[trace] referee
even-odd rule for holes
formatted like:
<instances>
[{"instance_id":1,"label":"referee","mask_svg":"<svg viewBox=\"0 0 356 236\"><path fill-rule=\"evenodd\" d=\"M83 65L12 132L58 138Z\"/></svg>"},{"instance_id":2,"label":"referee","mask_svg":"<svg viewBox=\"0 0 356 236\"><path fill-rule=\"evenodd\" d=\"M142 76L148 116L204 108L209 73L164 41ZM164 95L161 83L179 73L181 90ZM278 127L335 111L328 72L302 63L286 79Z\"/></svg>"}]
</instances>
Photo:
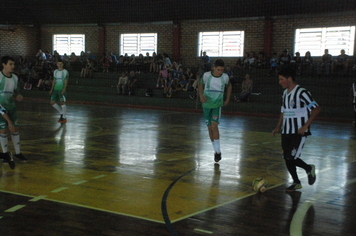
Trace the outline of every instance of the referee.
<instances>
[{"instance_id":1,"label":"referee","mask_svg":"<svg viewBox=\"0 0 356 236\"><path fill-rule=\"evenodd\" d=\"M306 140L307 136L311 135L310 129L310 125L320 111L320 107L314 100L309 91L299 86L295 81L296 73L291 67L286 67L279 72L279 84L285 89L282 98L281 113L279 121L276 128L272 132L273 137L281 129L282 137L282 146L284 159L288 170L293 179L293 184L286 189L286 191L294 191L303 188L297 174L296 167L302 168L307 172L309 185L313 185L316 179L315 170L315 166L307 164L300 158L302 150Z\"/></svg>"}]
</instances>

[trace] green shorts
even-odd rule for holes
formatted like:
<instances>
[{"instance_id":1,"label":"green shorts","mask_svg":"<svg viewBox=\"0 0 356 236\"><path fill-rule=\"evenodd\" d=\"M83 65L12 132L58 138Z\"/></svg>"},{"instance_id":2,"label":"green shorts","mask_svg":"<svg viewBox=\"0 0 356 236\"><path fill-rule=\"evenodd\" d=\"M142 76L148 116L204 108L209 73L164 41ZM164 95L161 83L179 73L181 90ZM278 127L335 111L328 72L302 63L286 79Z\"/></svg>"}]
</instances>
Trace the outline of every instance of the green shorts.
<instances>
[{"instance_id":1,"label":"green shorts","mask_svg":"<svg viewBox=\"0 0 356 236\"><path fill-rule=\"evenodd\" d=\"M14 126L17 127L19 126L18 121L18 119L17 110L15 109L11 110L9 110L8 109L7 114L12 122L13 122ZM4 119L2 115L0 115L0 130L6 129L8 126L8 122Z\"/></svg>"},{"instance_id":2,"label":"green shorts","mask_svg":"<svg viewBox=\"0 0 356 236\"><path fill-rule=\"evenodd\" d=\"M203 110L205 121L207 126L210 126L212 121L218 123L219 125L219 121L221 116L221 107L217 107L219 108L203 108Z\"/></svg>"},{"instance_id":3,"label":"green shorts","mask_svg":"<svg viewBox=\"0 0 356 236\"><path fill-rule=\"evenodd\" d=\"M51 97L51 101L55 101L64 102L65 104L66 100L66 93L63 95L61 94L62 90L54 90L52 93Z\"/></svg>"}]
</instances>

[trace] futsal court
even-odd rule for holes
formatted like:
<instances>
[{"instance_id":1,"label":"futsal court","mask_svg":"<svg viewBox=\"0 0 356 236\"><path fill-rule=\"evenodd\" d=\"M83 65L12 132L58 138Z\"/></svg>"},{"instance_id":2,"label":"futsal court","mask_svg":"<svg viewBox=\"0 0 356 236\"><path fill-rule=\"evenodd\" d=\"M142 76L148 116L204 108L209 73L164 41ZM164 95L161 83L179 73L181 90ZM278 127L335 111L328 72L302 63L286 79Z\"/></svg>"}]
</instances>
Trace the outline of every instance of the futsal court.
<instances>
[{"instance_id":1,"label":"futsal court","mask_svg":"<svg viewBox=\"0 0 356 236\"><path fill-rule=\"evenodd\" d=\"M298 169L303 189L287 194L284 189L292 182L282 159L280 136L272 137L271 133L278 120L274 118L223 115L219 126L222 154L222 159L217 165L213 159L213 150L201 112L193 113L159 110L68 104L68 123L63 125L57 123L59 116L49 103L26 100L18 104L22 153L30 160L25 163L17 160L14 171L5 163L1 166L0 193L0 235L166 235L354 235L354 228L356 181L356 140L354 127L349 123L334 123L316 120L312 125L312 136L308 137L302 156L305 161L316 166L317 179L313 186L308 186L307 177L303 170ZM258 177L264 177L269 183L268 190L262 194L254 192L251 182ZM9 139L9 150L13 151L12 143Z\"/></svg>"}]
</instances>

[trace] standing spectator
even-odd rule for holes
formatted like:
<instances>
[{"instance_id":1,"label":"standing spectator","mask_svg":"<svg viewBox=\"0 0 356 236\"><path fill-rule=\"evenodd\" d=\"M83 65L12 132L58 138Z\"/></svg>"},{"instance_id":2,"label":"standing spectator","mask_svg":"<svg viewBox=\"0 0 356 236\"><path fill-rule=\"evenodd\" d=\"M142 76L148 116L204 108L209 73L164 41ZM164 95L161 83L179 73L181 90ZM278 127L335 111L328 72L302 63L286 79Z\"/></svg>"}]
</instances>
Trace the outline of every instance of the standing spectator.
<instances>
[{"instance_id":1,"label":"standing spectator","mask_svg":"<svg viewBox=\"0 0 356 236\"><path fill-rule=\"evenodd\" d=\"M326 76L328 76L330 73L331 66L333 61L332 55L328 53L328 49L326 49L324 50L324 54L321 58L321 60L317 65L317 74L320 76L324 71Z\"/></svg>"},{"instance_id":2,"label":"standing spectator","mask_svg":"<svg viewBox=\"0 0 356 236\"><path fill-rule=\"evenodd\" d=\"M205 51L203 52L202 61L202 67L204 72L211 71L211 60L209 56L207 55Z\"/></svg>"},{"instance_id":3,"label":"standing spectator","mask_svg":"<svg viewBox=\"0 0 356 236\"><path fill-rule=\"evenodd\" d=\"M2 68L3 66L0 76L0 83L2 87L2 91L0 95L0 142L2 147L3 153L7 153L8 143L8 134L10 131L12 140L15 150L15 157L23 161L28 161L22 154L20 150L20 141L19 126L16 106L15 101L23 101L23 96L19 92L20 90L18 86L18 77L14 74L15 62L14 58L7 56L1 57ZM11 168L14 169L15 165L11 157L8 161Z\"/></svg>"},{"instance_id":4,"label":"standing spectator","mask_svg":"<svg viewBox=\"0 0 356 236\"><path fill-rule=\"evenodd\" d=\"M346 54L344 49L343 49L339 52L341 53L332 64L332 73L334 74L338 72L339 70L343 70L343 75L346 76L348 72L348 60L349 56Z\"/></svg>"},{"instance_id":5,"label":"standing spectator","mask_svg":"<svg viewBox=\"0 0 356 236\"><path fill-rule=\"evenodd\" d=\"M287 168L293 180L293 184L286 189L286 191L294 191L303 188L297 174L296 166L297 167L303 168L306 172L308 176L308 181L309 185L313 185L316 179L315 170L315 166L306 164L300 157L304 145L306 140L307 136L311 135L310 129L310 125L316 117L320 111L320 108L308 91L298 85L295 81L296 73L291 67L286 67L279 72L279 84L285 89L282 98L281 114L277 126L272 132L273 136L282 129L282 144L283 154Z\"/></svg>"},{"instance_id":6,"label":"standing spectator","mask_svg":"<svg viewBox=\"0 0 356 236\"><path fill-rule=\"evenodd\" d=\"M220 59L217 59L214 64L212 72L205 72L200 82L199 89L200 100L202 103L204 116L209 133L209 136L212 143L215 154L214 153L214 158L215 162L219 162L221 159L220 140L220 136L218 126L220 119L221 112L221 108L229 103L231 94L232 88L231 84L227 75L223 73L224 69L224 61ZM224 95L225 87L227 87L227 94L225 102L224 100Z\"/></svg>"},{"instance_id":7,"label":"standing spectator","mask_svg":"<svg viewBox=\"0 0 356 236\"><path fill-rule=\"evenodd\" d=\"M136 88L138 79L137 78L134 71L131 71L129 76L127 85L128 89L128 94L131 95L129 96L134 95Z\"/></svg>"},{"instance_id":8,"label":"standing spectator","mask_svg":"<svg viewBox=\"0 0 356 236\"><path fill-rule=\"evenodd\" d=\"M102 59L101 57L100 61L102 62L103 69L103 73L108 73L109 71L109 69L111 61L111 57L106 55L104 52Z\"/></svg>"},{"instance_id":9,"label":"standing spectator","mask_svg":"<svg viewBox=\"0 0 356 236\"><path fill-rule=\"evenodd\" d=\"M143 72L146 73L149 71L150 65L151 57L150 57L148 52L146 52L146 56L144 57L143 66Z\"/></svg>"},{"instance_id":10,"label":"standing spectator","mask_svg":"<svg viewBox=\"0 0 356 236\"><path fill-rule=\"evenodd\" d=\"M60 117L58 121L60 123L65 123L67 122L66 115L67 111L66 104L66 90L68 82L69 77L69 73L65 68L64 70L64 65L63 61L59 60L57 64L58 69L54 71L54 75L53 80L52 87L49 93L51 96L51 100L50 104L60 113ZM55 102L59 102L61 106L60 106Z\"/></svg>"},{"instance_id":11,"label":"standing spectator","mask_svg":"<svg viewBox=\"0 0 356 236\"><path fill-rule=\"evenodd\" d=\"M304 58L302 60L302 74L305 76L312 76L314 67L314 61L309 50L305 54Z\"/></svg>"},{"instance_id":12,"label":"standing spectator","mask_svg":"<svg viewBox=\"0 0 356 236\"><path fill-rule=\"evenodd\" d=\"M293 57L293 60L291 60L290 64L295 71L297 72L297 75L301 75L301 69L302 59L299 52L296 52L295 55L295 57Z\"/></svg>"},{"instance_id":13,"label":"standing spectator","mask_svg":"<svg viewBox=\"0 0 356 236\"><path fill-rule=\"evenodd\" d=\"M237 102L244 101L250 101L249 96L250 96L252 92L253 82L251 78L250 80L250 75L248 74L245 75L245 79L242 83L242 90L238 99L235 95L234 97Z\"/></svg>"},{"instance_id":14,"label":"standing spectator","mask_svg":"<svg viewBox=\"0 0 356 236\"><path fill-rule=\"evenodd\" d=\"M227 66L225 71L225 75L226 73L229 77L231 83L234 84L237 82L235 77L233 71L232 71L230 66Z\"/></svg>"},{"instance_id":15,"label":"standing spectator","mask_svg":"<svg viewBox=\"0 0 356 236\"><path fill-rule=\"evenodd\" d=\"M122 72L122 74L120 78L119 79L117 86L118 95L122 94L125 95L126 93L128 81L128 77L127 77L125 72Z\"/></svg>"},{"instance_id":16,"label":"standing spectator","mask_svg":"<svg viewBox=\"0 0 356 236\"><path fill-rule=\"evenodd\" d=\"M255 58L254 52L251 52L249 55L248 59L248 63L249 69L254 68L256 67L257 61L256 56Z\"/></svg>"}]
</instances>

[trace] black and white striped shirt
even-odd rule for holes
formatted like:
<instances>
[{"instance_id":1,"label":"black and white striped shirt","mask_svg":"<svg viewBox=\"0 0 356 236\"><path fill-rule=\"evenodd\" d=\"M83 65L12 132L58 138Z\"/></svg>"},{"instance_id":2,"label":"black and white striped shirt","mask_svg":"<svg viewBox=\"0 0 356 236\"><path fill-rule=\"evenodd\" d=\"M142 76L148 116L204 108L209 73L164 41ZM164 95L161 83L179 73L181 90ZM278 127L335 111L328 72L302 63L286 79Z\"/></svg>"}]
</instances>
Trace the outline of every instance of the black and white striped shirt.
<instances>
[{"instance_id":1,"label":"black and white striped shirt","mask_svg":"<svg viewBox=\"0 0 356 236\"><path fill-rule=\"evenodd\" d=\"M282 134L298 134L298 129L302 127L310 117L311 110L319 106L314 100L311 95L306 89L302 88L297 84L296 87L289 93L287 93L287 89L283 92L282 101L281 112L283 113L283 117ZM310 128L309 126L304 135L311 135Z\"/></svg>"}]
</instances>

